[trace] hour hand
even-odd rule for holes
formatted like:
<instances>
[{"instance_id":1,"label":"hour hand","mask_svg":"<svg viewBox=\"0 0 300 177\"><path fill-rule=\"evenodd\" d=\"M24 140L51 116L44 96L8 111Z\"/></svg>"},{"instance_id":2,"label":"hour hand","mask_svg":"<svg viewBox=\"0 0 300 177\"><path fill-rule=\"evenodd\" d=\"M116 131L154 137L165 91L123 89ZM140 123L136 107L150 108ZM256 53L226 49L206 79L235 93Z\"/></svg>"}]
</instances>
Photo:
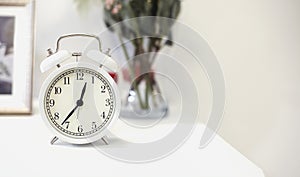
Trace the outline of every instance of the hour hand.
<instances>
[{"instance_id":1,"label":"hour hand","mask_svg":"<svg viewBox=\"0 0 300 177\"><path fill-rule=\"evenodd\" d=\"M80 99L78 100L82 100L84 95L86 91L87 82L85 82L85 84L82 90Z\"/></svg>"}]
</instances>

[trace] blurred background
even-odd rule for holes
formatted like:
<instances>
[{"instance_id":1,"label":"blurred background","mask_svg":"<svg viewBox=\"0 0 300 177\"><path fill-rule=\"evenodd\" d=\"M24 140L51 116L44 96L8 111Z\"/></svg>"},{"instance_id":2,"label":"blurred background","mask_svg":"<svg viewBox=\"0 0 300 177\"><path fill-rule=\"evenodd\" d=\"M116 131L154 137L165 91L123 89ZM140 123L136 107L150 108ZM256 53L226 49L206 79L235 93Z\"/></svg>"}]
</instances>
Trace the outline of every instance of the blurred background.
<instances>
[{"instance_id":1,"label":"blurred background","mask_svg":"<svg viewBox=\"0 0 300 177\"><path fill-rule=\"evenodd\" d=\"M13 67L13 63L14 55L13 57L14 47L14 34L15 30L14 29L15 19L14 17L6 16L0 16L0 94L11 94L12 92L12 81Z\"/></svg>"},{"instance_id":2,"label":"blurred background","mask_svg":"<svg viewBox=\"0 0 300 177\"><path fill-rule=\"evenodd\" d=\"M225 1L217 0L204 1L200 0L183 0L179 21L187 25L198 32L208 42L218 59L223 70L226 84L226 108L224 118L218 133L229 143L257 165L262 168L267 177L279 177L286 176L295 177L300 176L299 168L300 164L300 121L299 117L300 113L300 30L300 1L296 0L229 0ZM49 47L53 48L57 37L63 34L81 32L98 34L105 29L101 4L95 5L86 11L79 12L73 0L37 0L36 23L36 35L34 85L34 97L38 96L40 86L45 76L40 74L39 65L47 54L46 51ZM207 119L201 119L202 123L206 123Z\"/></svg>"}]
</instances>

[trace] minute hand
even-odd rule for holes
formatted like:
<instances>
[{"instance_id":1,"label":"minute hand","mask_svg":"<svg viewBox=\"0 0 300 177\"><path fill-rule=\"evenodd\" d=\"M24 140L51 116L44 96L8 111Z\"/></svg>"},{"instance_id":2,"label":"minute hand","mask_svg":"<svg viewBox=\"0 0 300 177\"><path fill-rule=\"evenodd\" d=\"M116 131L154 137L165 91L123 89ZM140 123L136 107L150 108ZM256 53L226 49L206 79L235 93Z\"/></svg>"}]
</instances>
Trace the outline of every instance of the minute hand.
<instances>
[{"instance_id":1,"label":"minute hand","mask_svg":"<svg viewBox=\"0 0 300 177\"><path fill-rule=\"evenodd\" d=\"M76 105L76 107L70 112L62 123L61 125L65 125L63 124L68 120L78 107L78 105Z\"/></svg>"}]
</instances>

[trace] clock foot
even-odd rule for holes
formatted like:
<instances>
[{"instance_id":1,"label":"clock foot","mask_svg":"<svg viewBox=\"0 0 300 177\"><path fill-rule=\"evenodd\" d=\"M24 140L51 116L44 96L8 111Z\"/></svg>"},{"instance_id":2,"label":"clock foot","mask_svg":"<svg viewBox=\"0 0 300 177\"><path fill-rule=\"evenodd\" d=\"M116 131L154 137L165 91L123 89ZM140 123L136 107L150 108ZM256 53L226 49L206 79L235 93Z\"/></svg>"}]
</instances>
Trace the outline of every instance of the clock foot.
<instances>
[{"instance_id":1,"label":"clock foot","mask_svg":"<svg viewBox=\"0 0 300 177\"><path fill-rule=\"evenodd\" d=\"M55 136L51 141L50 144L53 145L58 139L59 138Z\"/></svg>"},{"instance_id":2,"label":"clock foot","mask_svg":"<svg viewBox=\"0 0 300 177\"><path fill-rule=\"evenodd\" d=\"M107 136L105 136L100 139L107 145L109 145L109 143L107 139Z\"/></svg>"}]
</instances>

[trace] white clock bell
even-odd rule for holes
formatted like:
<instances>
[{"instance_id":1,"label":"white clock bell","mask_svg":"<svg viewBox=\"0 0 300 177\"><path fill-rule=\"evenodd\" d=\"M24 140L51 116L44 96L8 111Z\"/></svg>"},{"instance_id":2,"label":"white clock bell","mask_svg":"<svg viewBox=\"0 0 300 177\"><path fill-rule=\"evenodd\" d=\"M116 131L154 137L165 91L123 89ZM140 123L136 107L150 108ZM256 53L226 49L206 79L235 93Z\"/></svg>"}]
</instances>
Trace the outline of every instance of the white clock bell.
<instances>
[{"instance_id":1,"label":"white clock bell","mask_svg":"<svg viewBox=\"0 0 300 177\"><path fill-rule=\"evenodd\" d=\"M43 73L51 69L56 68L47 78L44 82L40 91L40 111L43 118L46 123L55 135L50 144L52 144L59 139L74 144L84 144L93 142L101 139L107 144L109 143L105 138L106 133L110 128L115 120L119 117L121 103L116 83L106 70L116 72L118 67L116 63L108 54L102 53L101 44L100 40L97 36L84 34L72 34L61 36L57 41L56 50L53 54L49 48L49 56L41 63L40 68ZM99 45L99 49L95 50L91 50L84 54L77 52L72 53L65 50L59 50L61 40L70 37L91 37L96 39ZM83 62L82 59L89 61L91 62Z\"/></svg>"}]
</instances>

